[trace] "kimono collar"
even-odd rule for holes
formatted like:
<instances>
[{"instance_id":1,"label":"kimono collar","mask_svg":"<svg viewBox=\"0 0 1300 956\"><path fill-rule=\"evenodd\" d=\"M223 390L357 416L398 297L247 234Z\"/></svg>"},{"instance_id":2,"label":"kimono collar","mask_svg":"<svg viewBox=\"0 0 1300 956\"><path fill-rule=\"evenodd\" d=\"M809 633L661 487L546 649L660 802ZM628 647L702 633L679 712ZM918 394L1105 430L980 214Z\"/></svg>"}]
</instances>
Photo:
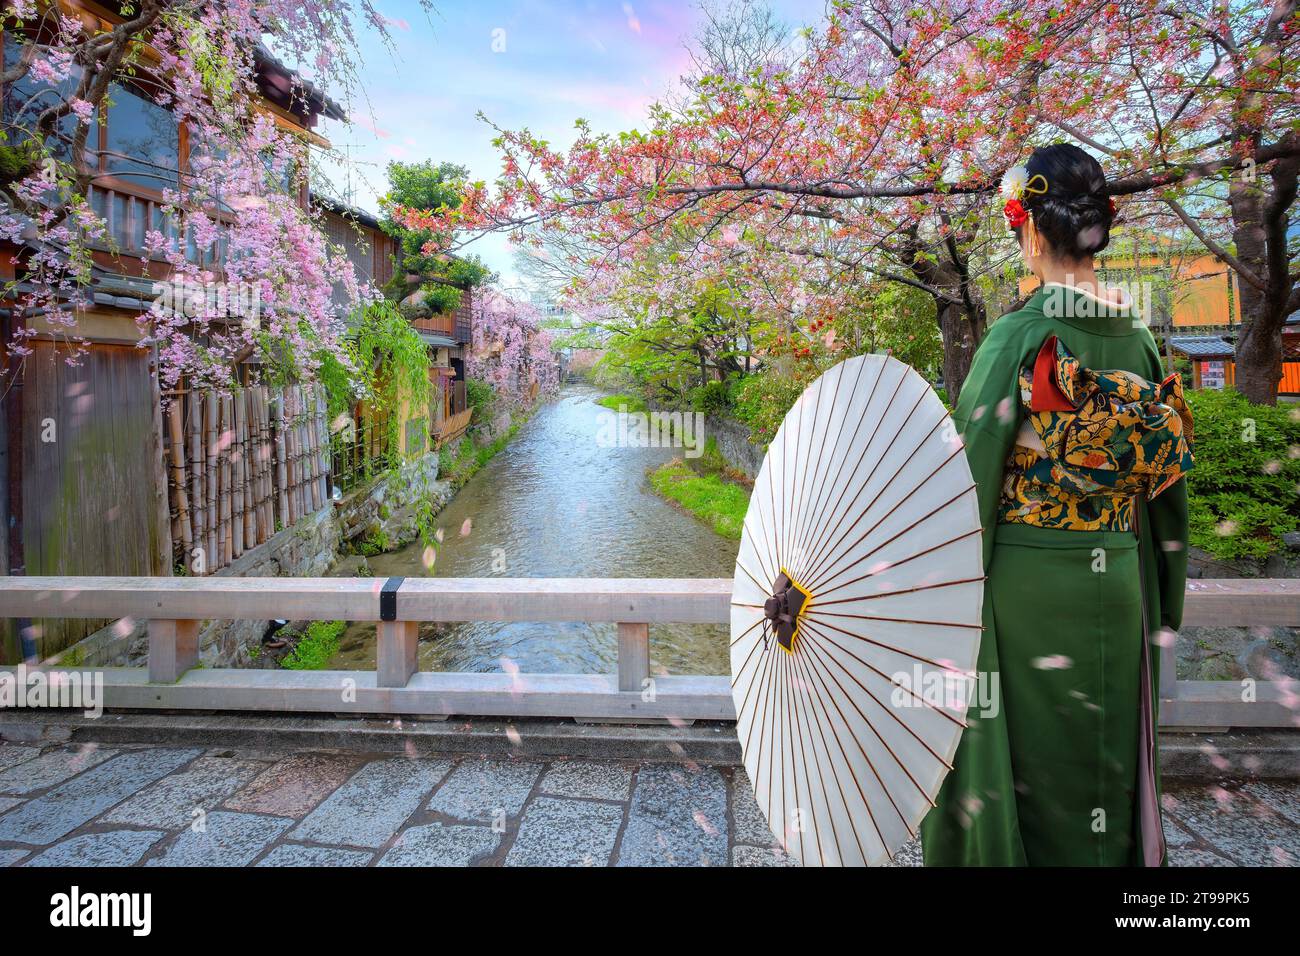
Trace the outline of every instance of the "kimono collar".
<instances>
[{"instance_id":1,"label":"kimono collar","mask_svg":"<svg viewBox=\"0 0 1300 956\"><path fill-rule=\"evenodd\" d=\"M1131 335L1138 326L1138 314L1130 297L1125 292L1118 301L1103 299L1092 293L1072 286L1051 282L1040 287L1026 304L1026 308L1035 308L1045 316L1093 333L1108 335Z\"/></svg>"}]
</instances>

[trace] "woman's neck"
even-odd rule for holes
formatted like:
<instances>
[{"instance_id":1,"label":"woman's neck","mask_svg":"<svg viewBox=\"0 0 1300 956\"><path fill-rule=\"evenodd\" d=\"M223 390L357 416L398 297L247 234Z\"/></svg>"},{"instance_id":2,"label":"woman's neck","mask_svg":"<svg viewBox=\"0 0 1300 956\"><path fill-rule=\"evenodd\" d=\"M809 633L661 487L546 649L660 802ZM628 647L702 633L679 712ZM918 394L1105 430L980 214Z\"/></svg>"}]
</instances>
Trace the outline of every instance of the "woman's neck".
<instances>
[{"instance_id":1,"label":"woman's neck","mask_svg":"<svg viewBox=\"0 0 1300 956\"><path fill-rule=\"evenodd\" d=\"M1044 261L1039 264L1042 271L1040 278L1044 284L1052 283L1076 288L1100 297L1102 290L1098 282L1093 262L1089 260L1075 263L1066 263L1058 261Z\"/></svg>"}]
</instances>

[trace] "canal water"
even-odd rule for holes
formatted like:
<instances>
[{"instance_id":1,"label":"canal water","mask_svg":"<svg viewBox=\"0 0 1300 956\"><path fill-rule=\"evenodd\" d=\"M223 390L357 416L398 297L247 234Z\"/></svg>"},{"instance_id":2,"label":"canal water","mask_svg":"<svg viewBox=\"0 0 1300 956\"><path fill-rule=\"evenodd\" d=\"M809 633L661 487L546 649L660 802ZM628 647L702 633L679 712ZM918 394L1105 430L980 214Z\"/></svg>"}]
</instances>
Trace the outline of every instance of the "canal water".
<instances>
[{"instance_id":1,"label":"canal water","mask_svg":"<svg viewBox=\"0 0 1300 956\"><path fill-rule=\"evenodd\" d=\"M515 439L466 484L437 519L445 534L432 571L425 567L423 543L367 559L375 576L517 577L732 577L738 545L656 495L647 482L646 471L681 453L681 449L600 447L602 417L612 412L594 403L603 393L586 385L565 386L558 399L542 407L520 430ZM522 673L612 673L616 667L616 628L612 623L459 623L420 625L420 669L480 672L518 669ZM650 631L653 674L728 674L727 631L723 625L652 625ZM332 669L373 669L375 660L375 625L353 624L343 636Z\"/></svg>"}]
</instances>

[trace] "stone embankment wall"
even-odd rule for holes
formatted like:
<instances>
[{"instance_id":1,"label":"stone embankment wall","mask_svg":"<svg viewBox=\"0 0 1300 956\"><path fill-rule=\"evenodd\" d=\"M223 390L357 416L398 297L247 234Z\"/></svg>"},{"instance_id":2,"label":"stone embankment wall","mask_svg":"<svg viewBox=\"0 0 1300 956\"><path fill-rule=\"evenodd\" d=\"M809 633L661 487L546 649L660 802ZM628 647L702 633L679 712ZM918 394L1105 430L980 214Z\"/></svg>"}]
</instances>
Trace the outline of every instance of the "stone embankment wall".
<instances>
[{"instance_id":1,"label":"stone embankment wall","mask_svg":"<svg viewBox=\"0 0 1300 956\"><path fill-rule=\"evenodd\" d=\"M711 415L705 419L705 440L710 438L714 439L720 453L732 467L743 472L750 478L755 478L760 469L767 449L750 441L748 428L734 419Z\"/></svg>"}]
</instances>

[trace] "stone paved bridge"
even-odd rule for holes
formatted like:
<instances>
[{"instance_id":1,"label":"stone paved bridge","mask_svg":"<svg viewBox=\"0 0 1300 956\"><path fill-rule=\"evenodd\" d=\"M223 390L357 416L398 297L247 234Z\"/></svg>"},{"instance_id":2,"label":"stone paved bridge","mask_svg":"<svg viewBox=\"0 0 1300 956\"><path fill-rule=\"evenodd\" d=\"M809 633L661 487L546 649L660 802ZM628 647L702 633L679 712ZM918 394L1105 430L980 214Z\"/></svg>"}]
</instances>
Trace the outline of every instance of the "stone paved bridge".
<instances>
[{"instance_id":1,"label":"stone paved bridge","mask_svg":"<svg viewBox=\"0 0 1300 956\"><path fill-rule=\"evenodd\" d=\"M285 752L166 747L46 746L0 745L0 865L289 865L361 866L448 865L793 865L771 840L741 770L684 763L374 756L335 752ZM1277 781L1231 786L1173 783L1166 787L1167 831L1174 865L1300 865L1300 783ZM899 856L900 865L918 865L919 849L912 844Z\"/></svg>"}]
</instances>

